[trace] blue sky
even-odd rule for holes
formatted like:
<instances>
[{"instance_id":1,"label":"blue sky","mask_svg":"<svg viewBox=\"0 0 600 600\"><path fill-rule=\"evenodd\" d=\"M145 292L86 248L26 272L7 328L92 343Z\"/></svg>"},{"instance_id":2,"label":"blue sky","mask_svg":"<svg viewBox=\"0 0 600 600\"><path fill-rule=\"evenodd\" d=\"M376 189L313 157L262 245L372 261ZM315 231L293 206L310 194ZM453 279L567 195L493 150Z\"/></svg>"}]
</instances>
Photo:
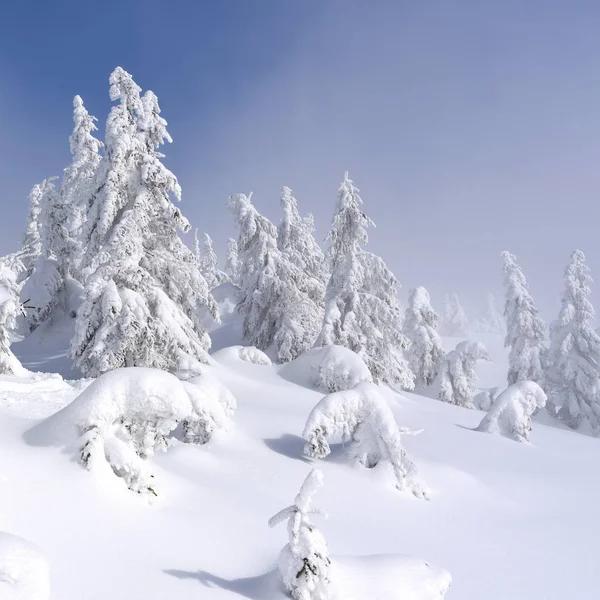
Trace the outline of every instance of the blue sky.
<instances>
[{"instance_id":1,"label":"blue sky","mask_svg":"<svg viewBox=\"0 0 600 600\"><path fill-rule=\"evenodd\" d=\"M218 251L233 231L224 203L230 193L253 190L257 207L277 222L280 187L291 186L304 212L314 212L320 238L324 236L331 218L336 192L344 170L349 170L377 227L371 234L371 249L384 257L405 288L426 285L440 309L443 292L455 290L472 309L485 304L486 292L500 290L500 251L507 248L519 256L539 305L552 318L562 287L562 272L573 247L583 249L594 272L600 279L600 243L597 236L600 192L600 10L598 2L539 0L425 2L337 0L272 0L69 2L32 1L4 5L0 38L0 166L2 215L0 253L14 250L25 227L28 189L45 177L60 173L67 164L73 94L80 94L102 130L109 110L108 75L117 64L130 71L141 88L156 92L175 143L165 148L166 162L179 178L184 193L181 208L194 225L214 236Z\"/></svg>"}]
</instances>

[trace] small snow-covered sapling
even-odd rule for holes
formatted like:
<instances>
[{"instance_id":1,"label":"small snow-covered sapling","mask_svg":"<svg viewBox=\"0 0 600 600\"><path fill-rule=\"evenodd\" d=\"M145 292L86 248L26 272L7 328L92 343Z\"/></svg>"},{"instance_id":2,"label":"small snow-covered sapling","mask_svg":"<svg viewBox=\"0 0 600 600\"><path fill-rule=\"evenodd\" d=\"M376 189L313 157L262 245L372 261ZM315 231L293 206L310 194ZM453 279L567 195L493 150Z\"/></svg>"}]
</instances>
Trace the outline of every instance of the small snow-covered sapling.
<instances>
[{"instance_id":1,"label":"small snow-covered sapling","mask_svg":"<svg viewBox=\"0 0 600 600\"><path fill-rule=\"evenodd\" d=\"M329 573L331 564L325 539L323 535L310 520L310 515L316 514L327 516L323 512L312 507L312 499L318 488L323 485L323 474L319 469L313 469L306 478L295 500L294 504L280 511L269 520L269 526L273 527L287 519L288 526L289 542L280 553L279 568L285 586L295 600L328 600L331 596L331 584Z\"/></svg>"}]
</instances>

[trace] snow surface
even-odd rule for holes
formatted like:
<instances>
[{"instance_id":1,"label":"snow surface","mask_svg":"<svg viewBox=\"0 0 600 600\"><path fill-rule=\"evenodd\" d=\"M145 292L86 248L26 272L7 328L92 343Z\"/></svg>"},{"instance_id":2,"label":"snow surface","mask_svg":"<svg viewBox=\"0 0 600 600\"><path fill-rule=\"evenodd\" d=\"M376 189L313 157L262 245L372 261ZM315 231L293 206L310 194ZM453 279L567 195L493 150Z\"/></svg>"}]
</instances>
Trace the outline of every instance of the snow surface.
<instances>
[{"instance_id":1,"label":"snow surface","mask_svg":"<svg viewBox=\"0 0 600 600\"><path fill-rule=\"evenodd\" d=\"M122 485L111 485L93 477L59 448L27 444L23 433L73 400L80 390L60 378L0 378L0 529L33 541L42 548L52 567L52 600L162 600L166 598L181 600L284 600L275 565L285 537L282 531L268 529L267 519L290 501L312 466L303 454L302 430L309 414L324 393L293 383L279 374L279 369L237 360L235 368L217 361L205 371L232 391L238 403L233 426L216 434L204 445L178 444L155 456L152 464L164 490L151 504ZM382 390L399 425L424 432L403 441L432 493L428 503L396 490L392 482L372 470L348 465L343 448L333 445L330 457L317 463L325 477L325 486L319 490L318 504L330 517L319 524L331 553L340 600L437 600L448 570L453 577L447 600L553 600L596 598L600 583L596 557L600 520L593 518L600 503L600 482L595 475L600 458L599 440L553 426L543 410L535 416L529 444L518 444L506 438L473 431L484 414L411 394ZM506 356L501 337L481 336L493 360L477 366L479 389L506 386ZM446 349L454 347L459 339L443 340Z\"/></svg>"},{"instance_id":2,"label":"snow surface","mask_svg":"<svg viewBox=\"0 0 600 600\"><path fill-rule=\"evenodd\" d=\"M0 599L5 600L50 600L50 579L49 566L46 559L40 550L33 544L19 537L0 531Z\"/></svg>"}]
</instances>

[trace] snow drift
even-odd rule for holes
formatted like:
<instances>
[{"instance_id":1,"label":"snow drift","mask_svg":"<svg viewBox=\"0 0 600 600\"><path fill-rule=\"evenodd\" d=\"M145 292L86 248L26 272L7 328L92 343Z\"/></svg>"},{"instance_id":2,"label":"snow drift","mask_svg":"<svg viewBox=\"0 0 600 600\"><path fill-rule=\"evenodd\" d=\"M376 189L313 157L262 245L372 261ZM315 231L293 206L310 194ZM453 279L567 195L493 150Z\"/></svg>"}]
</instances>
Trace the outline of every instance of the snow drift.
<instances>
[{"instance_id":1,"label":"snow drift","mask_svg":"<svg viewBox=\"0 0 600 600\"><path fill-rule=\"evenodd\" d=\"M331 345L325 347L315 348L305 353L289 363L284 365L280 368L279 373L284 379L303 386L314 387L328 393L351 389L361 382L373 382L372 376L365 362L354 352L341 346Z\"/></svg>"}]
</instances>

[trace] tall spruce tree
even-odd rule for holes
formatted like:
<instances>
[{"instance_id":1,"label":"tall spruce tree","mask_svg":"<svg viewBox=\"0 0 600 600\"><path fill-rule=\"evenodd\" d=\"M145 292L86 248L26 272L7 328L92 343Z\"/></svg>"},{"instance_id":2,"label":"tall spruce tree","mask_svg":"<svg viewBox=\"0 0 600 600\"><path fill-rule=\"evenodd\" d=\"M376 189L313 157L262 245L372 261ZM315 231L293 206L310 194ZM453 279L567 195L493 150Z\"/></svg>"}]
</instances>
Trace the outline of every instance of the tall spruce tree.
<instances>
[{"instance_id":1,"label":"tall spruce tree","mask_svg":"<svg viewBox=\"0 0 600 600\"><path fill-rule=\"evenodd\" d=\"M346 173L339 189L336 209L331 230L326 238L329 244L327 253L330 275L326 291L324 320L318 342L322 346L336 344L349 348L361 356L369 368L375 381L388 384L392 387L409 390L414 388L414 376L403 354L410 344L402 332L403 321L401 308L397 296L398 282L381 258L364 250L363 246L368 242L367 228L375 225L362 209L362 199Z\"/></svg>"},{"instance_id":2,"label":"tall spruce tree","mask_svg":"<svg viewBox=\"0 0 600 600\"><path fill-rule=\"evenodd\" d=\"M140 89L127 72L118 66L110 77L110 98L119 103L112 108L106 127L106 152L97 174L98 179L87 231L91 260L86 264L85 299L78 313L72 353L83 373L91 377L121 366L146 366L170 370L199 368L198 362L207 362L210 339L201 322L205 309L218 319L216 304L191 252L179 238L178 231L189 231L189 223L170 199L180 200L181 190L176 178L161 162L162 154L157 150L165 141L172 142L155 95L148 90L141 98Z\"/></svg>"},{"instance_id":3,"label":"tall spruce tree","mask_svg":"<svg viewBox=\"0 0 600 600\"><path fill-rule=\"evenodd\" d=\"M551 404L559 419L572 428L591 435L600 435L600 337L594 330L592 325L595 318L595 311L589 299L592 280L589 269L585 263L585 254L579 250L575 250L565 272L565 288L558 317L551 325L546 384L546 390Z\"/></svg>"},{"instance_id":4,"label":"tall spruce tree","mask_svg":"<svg viewBox=\"0 0 600 600\"><path fill-rule=\"evenodd\" d=\"M504 315L506 320L506 328L505 347L510 347L509 358L509 368L507 376L508 385L512 385L518 381L531 380L543 386L543 362L546 351L545 342L545 325L540 316L528 289L526 278L516 261L516 257L505 250L502 254L505 297Z\"/></svg>"}]
</instances>

